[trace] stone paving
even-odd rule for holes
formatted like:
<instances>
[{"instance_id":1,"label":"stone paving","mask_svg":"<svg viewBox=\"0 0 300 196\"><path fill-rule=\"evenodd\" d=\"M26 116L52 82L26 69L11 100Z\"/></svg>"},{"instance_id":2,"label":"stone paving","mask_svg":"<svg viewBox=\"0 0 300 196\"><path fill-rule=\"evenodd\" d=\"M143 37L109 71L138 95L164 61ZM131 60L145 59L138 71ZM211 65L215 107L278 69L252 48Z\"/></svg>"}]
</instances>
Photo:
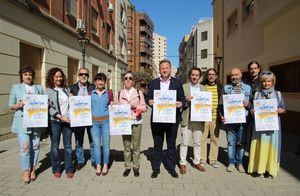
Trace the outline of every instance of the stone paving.
<instances>
[{"instance_id":1,"label":"stone paving","mask_svg":"<svg viewBox=\"0 0 300 196\"><path fill-rule=\"evenodd\" d=\"M219 158L221 167L216 169L206 165L207 173L201 173L188 165L187 170L187 174L183 175L179 174L179 179L174 179L168 174L163 165L161 167L161 174L155 179L150 179L151 171L151 166L149 158L151 157L151 149L153 142L149 125L149 111L144 117L141 150L142 148L141 161L140 177L134 177L132 171L127 178L122 176L124 166L122 152L123 147L121 136L113 136L111 139L111 164L109 172L107 176L96 176L95 171L90 165L89 159L84 168L76 173L73 179L68 179L63 172L61 179L55 179L52 174L49 157L50 142L49 139L42 143L38 167L38 179L26 186L23 182L21 176L22 174L19 168L17 141L16 139L12 139L0 142L0 195L89 195L142 195L169 196L167 195L190 196L199 195L203 196L210 195L226 195L230 196L241 195L251 195L255 196L264 195L284 195L288 196L293 195L300 195L300 157L297 153L300 139L290 135L284 135L283 140L282 167L278 177L274 179L255 178L247 174L241 174L237 172L227 173L225 169L226 161L226 143L225 132L221 130L220 139L220 149ZM181 137L178 133L177 143L178 145ZM86 139L85 147L88 148L88 143ZM88 156L88 149L85 154ZM179 172L179 168L175 169Z\"/></svg>"}]
</instances>

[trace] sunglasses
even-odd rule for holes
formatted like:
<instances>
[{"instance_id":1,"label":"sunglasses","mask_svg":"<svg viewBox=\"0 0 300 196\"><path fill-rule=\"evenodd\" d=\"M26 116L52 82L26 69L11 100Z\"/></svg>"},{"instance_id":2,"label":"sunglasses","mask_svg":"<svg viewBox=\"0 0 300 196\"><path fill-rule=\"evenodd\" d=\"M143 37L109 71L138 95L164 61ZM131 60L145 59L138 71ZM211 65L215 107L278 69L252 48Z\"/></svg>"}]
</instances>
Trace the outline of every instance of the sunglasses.
<instances>
[{"instance_id":1,"label":"sunglasses","mask_svg":"<svg viewBox=\"0 0 300 196\"><path fill-rule=\"evenodd\" d=\"M133 80L133 78L131 77L124 77L124 80Z\"/></svg>"},{"instance_id":2,"label":"sunglasses","mask_svg":"<svg viewBox=\"0 0 300 196\"><path fill-rule=\"evenodd\" d=\"M89 74L87 73L80 73L77 75L81 76L85 76L89 77Z\"/></svg>"},{"instance_id":3,"label":"sunglasses","mask_svg":"<svg viewBox=\"0 0 300 196\"><path fill-rule=\"evenodd\" d=\"M260 74L263 75L272 75L272 72L270 71L264 71Z\"/></svg>"}]
</instances>

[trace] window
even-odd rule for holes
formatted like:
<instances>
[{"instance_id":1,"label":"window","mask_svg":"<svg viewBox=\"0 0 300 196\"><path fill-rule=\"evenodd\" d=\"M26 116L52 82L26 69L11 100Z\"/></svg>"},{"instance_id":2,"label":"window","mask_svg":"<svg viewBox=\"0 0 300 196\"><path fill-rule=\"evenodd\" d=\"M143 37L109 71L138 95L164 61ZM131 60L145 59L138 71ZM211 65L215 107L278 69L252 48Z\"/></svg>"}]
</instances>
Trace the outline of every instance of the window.
<instances>
[{"instance_id":1,"label":"window","mask_svg":"<svg viewBox=\"0 0 300 196\"><path fill-rule=\"evenodd\" d=\"M278 65L275 66L271 66L270 69L275 75L276 77L276 83L275 88L281 91L286 92L294 92L299 93L300 91L300 60L298 61L296 61Z\"/></svg>"},{"instance_id":2,"label":"window","mask_svg":"<svg viewBox=\"0 0 300 196\"><path fill-rule=\"evenodd\" d=\"M92 9L92 28L91 32L94 34L97 34L98 30L98 13L93 7Z\"/></svg>"},{"instance_id":3,"label":"window","mask_svg":"<svg viewBox=\"0 0 300 196\"><path fill-rule=\"evenodd\" d=\"M201 41L203 41L207 40L207 31L203 31L205 32L201 32Z\"/></svg>"},{"instance_id":4,"label":"window","mask_svg":"<svg viewBox=\"0 0 300 196\"><path fill-rule=\"evenodd\" d=\"M77 16L77 0L67 0L66 11L67 14L74 17L75 19Z\"/></svg>"},{"instance_id":5,"label":"window","mask_svg":"<svg viewBox=\"0 0 300 196\"><path fill-rule=\"evenodd\" d=\"M254 6L254 0L244 0L242 3L243 15L243 19L244 19L253 14Z\"/></svg>"},{"instance_id":6,"label":"window","mask_svg":"<svg viewBox=\"0 0 300 196\"><path fill-rule=\"evenodd\" d=\"M203 49L202 51L201 49L201 59L207 58L207 49Z\"/></svg>"},{"instance_id":7,"label":"window","mask_svg":"<svg viewBox=\"0 0 300 196\"><path fill-rule=\"evenodd\" d=\"M109 44L111 44L111 26L110 25L106 23L106 42L109 47Z\"/></svg>"},{"instance_id":8,"label":"window","mask_svg":"<svg viewBox=\"0 0 300 196\"><path fill-rule=\"evenodd\" d=\"M237 14L237 10L235 10L231 16L227 19L227 33L230 33L231 32L238 27L238 21Z\"/></svg>"}]
</instances>

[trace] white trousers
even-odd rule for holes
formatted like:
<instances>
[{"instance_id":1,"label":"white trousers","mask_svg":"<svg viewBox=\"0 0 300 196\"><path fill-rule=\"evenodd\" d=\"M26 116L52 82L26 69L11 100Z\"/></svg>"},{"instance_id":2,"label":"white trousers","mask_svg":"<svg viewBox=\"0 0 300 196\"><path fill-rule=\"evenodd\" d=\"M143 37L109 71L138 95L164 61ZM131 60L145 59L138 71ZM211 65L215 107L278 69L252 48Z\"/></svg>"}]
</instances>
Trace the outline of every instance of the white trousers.
<instances>
[{"instance_id":1,"label":"white trousers","mask_svg":"<svg viewBox=\"0 0 300 196\"><path fill-rule=\"evenodd\" d=\"M193 162L195 164L200 164L201 143L201 139L203 130L203 123L201 122L189 122L189 125L185 127L181 127L181 133L182 139L181 137L180 154L180 164L182 165L186 165L187 163L186 158L187 156L188 146L191 135L193 136L193 153L194 157Z\"/></svg>"}]
</instances>

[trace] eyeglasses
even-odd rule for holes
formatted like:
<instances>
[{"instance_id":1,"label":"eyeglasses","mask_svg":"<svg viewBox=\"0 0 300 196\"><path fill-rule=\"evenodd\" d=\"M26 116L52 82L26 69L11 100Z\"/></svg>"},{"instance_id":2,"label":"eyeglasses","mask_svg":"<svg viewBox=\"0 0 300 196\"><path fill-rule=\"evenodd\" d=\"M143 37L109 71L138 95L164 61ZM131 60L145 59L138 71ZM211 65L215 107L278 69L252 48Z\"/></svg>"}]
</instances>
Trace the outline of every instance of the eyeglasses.
<instances>
[{"instance_id":1,"label":"eyeglasses","mask_svg":"<svg viewBox=\"0 0 300 196\"><path fill-rule=\"evenodd\" d=\"M81 76L85 76L89 77L89 74L87 73L80 73L77 75Z\"/></svg>"},{"instance_id":2,"label":"eyeglasses","mask_svg":"<svg viewBox=\"0 0 300 196\"><path fill-rule=\"evenodd\" d=\"M133 78L131 77L124 77L124 80L133 80Z\"/></svg>"}]
</instances>

